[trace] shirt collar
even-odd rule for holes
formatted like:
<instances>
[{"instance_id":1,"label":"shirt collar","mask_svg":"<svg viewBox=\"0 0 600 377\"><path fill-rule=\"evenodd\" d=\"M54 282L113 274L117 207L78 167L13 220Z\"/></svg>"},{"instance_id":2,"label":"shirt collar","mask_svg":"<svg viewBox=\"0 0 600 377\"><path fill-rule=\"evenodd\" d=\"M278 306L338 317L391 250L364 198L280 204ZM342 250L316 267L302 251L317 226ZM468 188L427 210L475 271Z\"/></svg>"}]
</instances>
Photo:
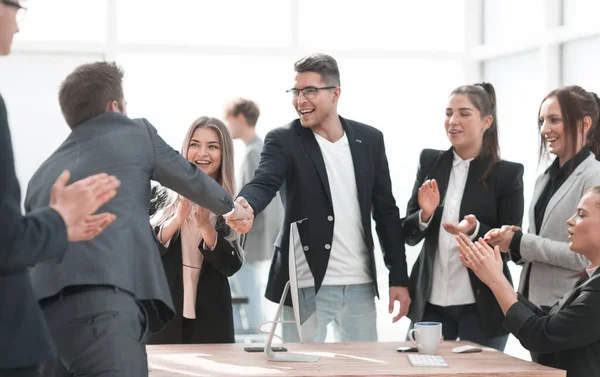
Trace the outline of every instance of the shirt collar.
<instances>
[{"instance_id":1,"label":"shirt collar","mask_svg":"<svg viewBox=\"0 0 600 377\"><path fill-rule=\"evenodd\" d=\"M559 161L556 157L549 169L549 174L557 177L560 175L568 176L590 155L591 151L589 147L585 146L574 156L570 159L561 167L559 165Z\"/></svg>"},{"instance_id":2,"label":"shirt collar","mask_svg":"<svg viewBox=\"0 0 600 377\"><path fill-rule=\"evenodd\" d=\"M593 277L591 276L595 273L599 266L598 266L591 265L586 268L586 271L589 277Z\"/></svg>"},{"instance_id":3,"label":"shirt collar","mask_svg":"<svg viewBox=\"0 0 600 377\"><path fill-rule=\"evenodd\" d=\"M475 159L473 158L472 158L464 160L453 150L453 167L455 167L459 165L464 163L467 166L469 166L470 162Z\"/></svg>"}]
</instances>

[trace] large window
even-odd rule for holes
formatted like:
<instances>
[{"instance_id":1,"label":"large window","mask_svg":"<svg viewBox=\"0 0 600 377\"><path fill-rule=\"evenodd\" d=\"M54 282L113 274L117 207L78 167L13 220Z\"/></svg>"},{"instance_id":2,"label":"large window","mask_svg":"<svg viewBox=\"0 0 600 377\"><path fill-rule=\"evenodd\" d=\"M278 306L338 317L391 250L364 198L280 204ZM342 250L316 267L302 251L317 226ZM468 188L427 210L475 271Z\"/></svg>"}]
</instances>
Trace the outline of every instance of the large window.
<instances>
[{"instance_id":1,"label":"large window","mask_svg":"<svg viewBox=\"0 0 600 377\"><path fill-rule=\"evenodd\" d=\"M41 55L25 53L15 53L8 59L0 59L0 91L7 105L17 174L24 195L27 183L37 168L62 142L70 131L62 116L58 100L58 90L61 80L76 66L83 63L100 59L102 56L49 53Z\"/></svg>"},{"instance_id":2,"label":"large window","mask_svg":"<svg viewBox=\"0 0 600 377\"><path fill-rule=\"evenodd\" d=\"M59 0L45 1L31 1L26 4L28 10L24 21L20 26L20 31L16 36L16 41L43 42L105 42L107 37L107 0Z\"/></svg>"},{"instance_id":3,"label":"large window","mask_svg":"<svg viewBox=\"0 0 600 377\"><path fill-rule=\"evenodd\" d=\"M600 62L600 35L598 36L572 41L565 43L562 48L562 85L578 85L589 91L600 92L600 71L598 68L598 62Z\"/></svg>"},{"instance_id":4,"label":"large window","mask_svg":"<svg viewBox=\"0 0 600 377\"><path fill-rule=\"evenodd\" d=\"M523 163L525 167L525 198L526 208L530 205L535 179L546 166L544 161L538 166L539 137L536 121L540 104L545 94L562 85L579 85L589 90L600 90L600 76L596 67L600 49L600 25L594 21L600 6L596 0L539 0L523 1L467 0L467 7L476 9L479 14L478 22L469 23L466 33L481 38L472 38L470 45L466 46L469 61L474 68L473 72L465 72L478 80L493 82L497 90L501 150L503 158ZM521 347L515 338L511 336L505 352L529 360L529 353ZM519 268L511 264L513 279L518 282ZM523 222L526 227L528 222L527 210Z\"/></svg>"},{"instance_id":5,"label":"large window","mask_svg":"<svg viewBox=\"0 0 600 377\"><path fill-rule=\"evenodd\" d=\"M116 60L125 69L125 92L130 117L146 117L170 144L179 149L184 132L195 118L202 115L221 116L226 102L240 96L251 98L260 105L262 114L256 129L261 136L297 117L285 90L293 85L293 63L306 54L315 51L330 53L339 61L343 91L339 107L340 115L378 127L384 134L395 196L403 216L411 192L421 148L449 148L443 129L444 109L449 91L464 83L465 13L464 0L414 2L390 0L377 0L367 3L355 1L273 0L183 0L175 2L152 0L54 0L27 2L29 11L14 45L14 55L0 61L1 72L17 72L0 77L0 88L8 104L17 157L17 168L23 187L45 157L57 147L68 133L57 103L58 86L67 73L80 63L103 59ZM381 297L377 307L380 340L404 341L408 320L392 326L388 312L387 270L378 247L376 251ZM409 267L413 263L421 247L409 248ZM242 158L243 144L236 141L236 163Z\"/></svg>"},{"instance_id":6,"label":"large window","mask_svg":"<svg viewBox=\"0 0 600 377\"><path fill-rule=\"evenodd\" d=\"M183 0L172 2L157 0L119 0L117 11L118 42L129 43L179 45L202 45L234 47L289 47L292 43L290 22L292 17L290 0L221 0L217 1L197 0Z\"/></svg>"}]
</instances>

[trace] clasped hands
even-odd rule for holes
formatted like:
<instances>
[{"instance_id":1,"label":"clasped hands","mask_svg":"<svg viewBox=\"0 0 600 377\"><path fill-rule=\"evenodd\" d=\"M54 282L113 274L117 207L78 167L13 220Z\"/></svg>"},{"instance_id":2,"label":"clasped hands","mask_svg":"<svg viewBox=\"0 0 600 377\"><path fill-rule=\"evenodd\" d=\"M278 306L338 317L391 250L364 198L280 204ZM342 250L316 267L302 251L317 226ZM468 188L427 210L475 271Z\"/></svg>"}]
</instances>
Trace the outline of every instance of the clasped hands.
<instances>
[{"instance_id":1,"label":"clasped hands","mask_svg":"<svg viewBox=\"0 0 600 377\"><path fill-rule=\"evenodd\" d=\"M421 221L427 223L439 205L440 201L440 195L437 183L435 179L431 179L424 182L418 190L418 203L421 210ZM472 234L475 230L477 226L477 219L475 215L467 215L458 224L446 223L441 224L445 231L453 235L458 235L459 233Z\"/></svg>"},{"instance_id":2,"label":"clasped hands","mask_svg":"<svg viewBox=\"0 0 600 377\"><path fill-rule=\"evenodd\" d=\"M235 209L229 213L224 216L227 224L238 233L243 234L247 233L251 228L253 224L254 216L254 211L245 198L239 196L235 201Z\"/></svg>"}]
</instances>

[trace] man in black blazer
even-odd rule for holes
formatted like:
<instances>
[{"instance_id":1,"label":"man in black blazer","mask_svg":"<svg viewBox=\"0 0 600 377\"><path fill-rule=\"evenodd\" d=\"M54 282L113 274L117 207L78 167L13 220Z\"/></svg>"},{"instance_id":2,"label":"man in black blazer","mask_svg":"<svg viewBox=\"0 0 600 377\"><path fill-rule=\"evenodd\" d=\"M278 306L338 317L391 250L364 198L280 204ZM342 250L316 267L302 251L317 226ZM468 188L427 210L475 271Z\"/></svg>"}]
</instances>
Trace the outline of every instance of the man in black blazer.
<instances>
[{"instance_id":1,"label":"man in black blazer","mask_svg":"<svg viewBox=\"0 0 600 377\"><path fill-rule=\"evenodd\" d=\"M63 173L52 188L49 206L23 216L20 207L20 188L16 175L6 108L2 96L0 96L0 300L0 376L38 376L41 364L53 361L55 357L45 323L33 292L27 268L38 262L61 258L67 249L67 241L87 240L98 234L115 219L110 213L87 217L114 196L119 183L116 178L105 175L97 175L66 186L69 176L68 172ZM9 54L13 34L17 31L16 14L20 7L18 3L0 1L0 56Z\"/></svg>"},{"instance_id":2,"label":"man in black blazer","mask_svg":"<svg viewBox=\"0 0 600 377\"><path fill-rule=\"evenodd\" d=\"M337 104L341 93L338 67L334 58L323 54L313 54L295 63L295 86L287 91L293 96L293 106L300 117L285 126L272 131L266 136L260 163L253 180L241 190L238 200L246 199L255 214L260 213L270 202L280 188L285 208L284 223L276 242L266 293L268 300L279 302L288 278L289 243L291 223L307 219L299 228L304 254L298 261L299 286L305 290L305 295L317 295L318 332L311 340L324 341L327 324L333 322L340 341L376 340L374 296L378 294L371 224L371 214L374 218L385 262L389 270L389 308L392 313L395 300L400 302L400 310L394 321L399 319L407 313L410 302L407 287L408 280L401 220L392 192L388 165L382 133L375 128L337 116ZM247 231L232 221L231 225L241 231ZM319 310L326 307L330 311L326 314ZM345 317L348 312L354 314L352 319Z\"/></svg>"}]
</instances>

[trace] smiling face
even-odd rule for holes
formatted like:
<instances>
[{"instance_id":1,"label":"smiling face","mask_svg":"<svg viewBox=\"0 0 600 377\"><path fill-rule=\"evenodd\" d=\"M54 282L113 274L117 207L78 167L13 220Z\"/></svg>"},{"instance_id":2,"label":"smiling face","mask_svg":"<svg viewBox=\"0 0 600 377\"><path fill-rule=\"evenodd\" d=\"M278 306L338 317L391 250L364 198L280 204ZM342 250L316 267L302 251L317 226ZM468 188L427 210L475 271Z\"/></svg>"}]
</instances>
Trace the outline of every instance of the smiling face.
<instances>
[{"instance_id":1,"label":"smiling face","mask_svg":"<svg viewBox=\"0 0 600 377\"><path fill-rule=\"evenodd\" d=\"M587 192L581 199L577 207L576 213L567 221L570 245L570 249L575 252L582 254L590 259L594 259L594 254L599 252L600 248L600 219L599 194L592 192Z\"/></svg>"},{"instance_id":2,"label":"smiling face","mask_svg":"<svg viewBox=\"0 0 600 377\"><path fill-rule=\"evenodd\" d=\"M586 142L586 138L582 132L583 122L581 121L577 122L577 138L575 141L575 151L567 139L565 123L559 100L556 96L551 96L542 103L539 113L539 127L542 138L546 144L549 152L556 155L561 163L566 162L582 149Z\"/></svg>"},{"instance_id":3,"label":"smiling face","mask_svg":"<svg viewBox=\"0 0 600 377\"><path fill-rule=\"evenodd\" d=\"M448 138L456 151L465 150L480 150L482 145L484 132L490 127L493 118L489 115L482 118L480 112L469 99L467 95L459 94L455 94L450 96L446 109L445 128Z\"/></svg>"},{"instance_id":4,"label":"smiling face","mask_svg":"<svg viewBox=\"0 0 600 377\"><path fill-rule=\"evenodd\" d=\"M334 88L332 89L318 90L314 98L308 99L300 92L298 96L292 98L292 103L300 119L302 126L306 128L318 127L324 124L333 117L337 117L337 101L340 95L340 88ZM293 88L301 90L308 88L322 88L330 85L326 84L318 72L306 72L296 73L295 80Z\"/></svg>"},{"instance_id":5,"label":"smiling face","mask_svg":"<svg viewBox=\"0 0 600 377\"><path fill-rule=\"evenodd\" d=\"M540 130L542 137L547 144L549 152L555 154L560 160L564 160L567 149L567 141L565 135L564 124L560 105L557 98L553 96L545 100L541 105L539 118Z\"/></svg>"},{"instance_id":6,"label":"smiling face","mask_svg":"<svg viewBox=\"0 0 600 377\"><path fill-rule=\"evenodd\" d=\"M221 144L217 132L211 128L202 127L196 129L193 134L190 141L187 153L187 159L196 165L205 173L216 181L221 167L222 156L221 155Z\"/></svg>"}]
</instances>

